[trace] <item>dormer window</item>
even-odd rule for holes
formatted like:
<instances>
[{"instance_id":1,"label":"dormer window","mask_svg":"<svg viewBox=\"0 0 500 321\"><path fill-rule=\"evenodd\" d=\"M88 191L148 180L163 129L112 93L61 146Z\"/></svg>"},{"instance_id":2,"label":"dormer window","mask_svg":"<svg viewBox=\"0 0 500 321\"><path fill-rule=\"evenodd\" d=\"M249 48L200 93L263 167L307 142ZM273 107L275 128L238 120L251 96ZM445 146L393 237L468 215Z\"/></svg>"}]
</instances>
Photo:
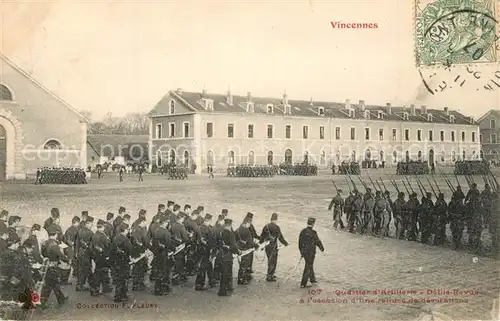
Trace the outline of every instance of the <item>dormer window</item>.
<instances>
[{"instance_id":1,"label":"dormer window","mask_svg":"<svg viewBox=\"0 0 500 321\"><path fill-rule=\"evenodd\" d=\"M253 113L254 111L254 103L252 102L248 102L247 105L247 112L249 113Z\"/></svg>"},{"instance_id":2,"label":"dormer window","mask_svg":"<svg viewBox=\"0 0 500 321\"><path fill-rule=\"evenodd\" d=\"M354 118L355 117L355 113L354 109L349 109L349 116L350 118Z\"/></svg>"},{"instance_id":3,"label":"dormer window","mask_svg":"<svg viewBox=\"0 0 500 321\"><path fill-rule=\"evenodd\" d=\"M214 103L212 99L207 99L206 102L206 109L212 111L213 111L214 107Z\"/></svg>"},{"instance_id":4,"label":"dormer window","mask_svg":"<svg viewBox=\"0 0 500 321\"><path fill-rule=\"evenodd\" d=\"M365 109L364 114L365 119L370 119L370 111L366 110Z\"/></svg>"},{"instance_id":5,"label":"dormer window","mask_svg":"<svg viewBox=\"0 0 500 321\"><path fill-rule=\"evenodd\" d=\"M383 111L380 111L380 109L377 113L378 120L379 119L383 119Z\"/></svg>"},{"instance_id":6,"label":"dormer window","mask_svg":"<svg viewBox=\"0 0 500 321\"><path fill-rule=\"evenodd\" d=\"M291 106L289 105L285 105L284 108L284 113L288 115L292 114L291 113Z\"/></svg>"},{"instance_id":7,"label":"dormer window","mask_svg":"<svg viewBox=\"0 0 500 321\"><path fill-rule=\"evenodd\" d=\"M324 107L318 107L318 114L319 116L323 116L325 115L325 111Z\"/></svg>"},{"instance_id":8,"label":"dormer window","mask_svg":"<svg viewBox=\"0 0 500 321\"><path fill-rule=\"evenodd\" d=\"M409 120L409 116L408 112L404 112L403 115L403 120Z\"/></svg>"},{"instance_id":9,"label":"dormer window","mask_svg":"<svg viewBox=\"0 0 500 321\"><path fill-rule=\"evenodd\" d=\"M455 123L455 116L454 115L450 115L449 118L450 123Z\"/></svg>"},{"instance_id":10,"label":"dormer window","mask_svg":"<svg viewBox=\"0 0 500 321\"><path fill-rule=\"evenodd\" d=\"M434 120L434 118L432 114L428 114L427 116L427 120L430 122L433 122Z\"/></svg>"},{"instance_id":11,"label":"dormer window","mask_svg":"<svg viewBox=\"0 0 500 321\"><path fill-rule=\"evenodd\" d=\"M273 114L274 110L273 111L273 106L272 104L268 104L267 107L267 114Z\"/></svg>"}]
</instances>

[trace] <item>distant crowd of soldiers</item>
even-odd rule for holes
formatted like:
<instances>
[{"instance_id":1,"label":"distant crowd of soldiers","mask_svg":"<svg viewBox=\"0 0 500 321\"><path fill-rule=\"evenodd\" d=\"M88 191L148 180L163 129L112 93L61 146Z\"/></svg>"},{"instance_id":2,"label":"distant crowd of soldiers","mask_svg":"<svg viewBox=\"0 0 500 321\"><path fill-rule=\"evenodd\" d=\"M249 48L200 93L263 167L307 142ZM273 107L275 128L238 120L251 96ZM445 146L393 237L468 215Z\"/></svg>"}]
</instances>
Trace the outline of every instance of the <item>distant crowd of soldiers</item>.
<instances>
[{"instance_id":1,"label":"distant crowd of soldiers","mask_svg":"<svg viewBox=\"0 0 500 321\"><path fill-rule=\"evenodd\" d=\"M467 178L470 188L466 195L462 191L460 184L455 189L447 178L445 179L452 192L450 203L445 202L445 197L436 184L437 193L429 179L428 182L433 192L426 191L423 183L417 179L417 184L422 195L419 201L417 193L413 189L407 177L403 181L407 194L399 190L395 181L391 181L397 191L397 198L393 202L389 191L377 181L378 186L369 178L375 189L375 194L369 186L360 179L366 192L363 194L357 190L353 178L349 176L351 181L347 180L350 191L349 196L344 200L342 196L342 191L334 184L337 194L330 203L328 209L333 211L333 227L347 230L352 233L356 233L381 236L381 238L389 236L389 225L392 221L396 230L395 238L413 241L419 241L426 244L430 242L434 245L443 245L446 241L446 227L448 223L452 234L452 249L462 248L464 228L468 235L467 243L471 249L482 252L481 239L483 228L489 228L492 252L497 256L499 251L499 229L500 203L498 185L495 181L485 177L485 181L495 184L493 191L489 183L485 183L485 188L481 193L478 189L477 184ZM342 217L345 213L347 225L344 225ZM432 200L433 193L436 199Z\"/></svg>"},{"instance_id":2,"label":"distant crowd of soldiers","mask_svg":"<svg viewBox=\"0 0 500 321\"><path fill-rule=\"evenodd\" d=\"M84 170L80 168L68 168L45 167L37 169L36 178L35 184L86 184L86 174Z\"/></svg>"},{"instance_id":3,"label":"distant crowd of soldiers","mask_svg":"<svg viewBox=\"0 0 500 321\"><path fill-rule=\"evenodd\" d=\"M273 213L269 223L264 226L259 236L252 223L253 213L248 213L239 227L234 231L226 208L214 221L212 215L205 212L202 205L192 211L188 203L182 207L169 200L166 207L159 203L158 211L149 224L146 219L146 211L141 209L136 220L132 222L124 207L120 207L117 216L109 212L104 219L95 220L86 210L72 218L71 225L64 233L60 224L60 211L56 208L52 208L50 216L43 225L33 224L28 237L22 243L19 229L21 218L3 210L0 215L0 260L1 292L3 300L16 300L25 289L39 293L41 308L45 307L50 296L53 291L59 304L65 303L67 299L60 286L70 284L71 269L76 280L76 291L89 291L91 296L97 296L114 291L114 302L124 302L128 300L129 282L131 278L133 291L146 291L146 275L150 269L149 280L154 284L153 295L163 296L171 293L171 286L186 283L189 276L196 276L195 287L196 291L205 291L219 283L218 296L228 296L233 292L232 271L234 255L239 260L238 285L247 285L252 279L254 250L265 250L268 260L267 281L274 282L278 255L278 242L288 246L277 223L278 215ZM312 268L311 255L305 252L310 246L309 242L321 243L310 227L299 242L301 253L308 254L307 278L314 281L314 272Z\"/></svg>"},{"instance_id":4,"label":"distant crowd of soldiers","mask_svg":"<svg viewBox=\"0 0 500 321\"><path fill-rule=\"evenodd\" d=\"M277 175L279 172L279 167L275 165L238 165L234 166L229 166L227 169L227 176L230 177L271 177Z\"/></svg>"},{"instance_id":5,"label":"distant crowd of soldiers","mask_svg":"<svg viewBox=\"0 0 500 321\"><path fill-rule=\"evenodd\" d=\"M318 175L318 168L315 164L311 164L307 161L303 161L305 162L293 164L295 165L282 163L279 166L280 173L283 175L287 175L308 176L314 176Z\"/></svg>"}]
</instances>

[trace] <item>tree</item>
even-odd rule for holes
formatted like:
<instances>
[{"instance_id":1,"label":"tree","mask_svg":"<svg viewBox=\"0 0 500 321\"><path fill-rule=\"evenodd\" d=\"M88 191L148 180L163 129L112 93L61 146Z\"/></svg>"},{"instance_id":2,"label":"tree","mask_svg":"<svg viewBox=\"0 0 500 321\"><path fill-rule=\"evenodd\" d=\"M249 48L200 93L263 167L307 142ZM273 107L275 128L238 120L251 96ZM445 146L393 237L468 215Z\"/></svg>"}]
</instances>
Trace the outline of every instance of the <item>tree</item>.
<instances>
[{"instance_id":1,"label":"tree","mask_svg":"<svg viewBox=\"0 0 500 321\"><path fill-rule=\"evenodd\" d=\"M149 132L149 119L147 114L135 113L130 113L122 117L113 117L112 113L108 112L103 118L102 121L91 122L88 127L88 134L102 134L125 135L147 135Z\"/></svg>"}]
</instances>

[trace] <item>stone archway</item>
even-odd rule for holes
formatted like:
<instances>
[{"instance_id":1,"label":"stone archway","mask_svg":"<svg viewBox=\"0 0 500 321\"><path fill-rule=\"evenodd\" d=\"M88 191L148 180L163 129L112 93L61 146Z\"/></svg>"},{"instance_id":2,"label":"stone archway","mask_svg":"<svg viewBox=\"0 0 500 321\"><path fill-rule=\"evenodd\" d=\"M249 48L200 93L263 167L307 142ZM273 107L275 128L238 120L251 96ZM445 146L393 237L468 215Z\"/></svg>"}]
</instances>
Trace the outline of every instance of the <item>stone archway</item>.
<instances>
[{"instance_id":1,"label":"stone archway","mask_svg":"<svg viewBox=\"0 0 500 321\"><path fill-rule=\"evenodd\" d=\"M25 179L25 174L23 171L23 156L22 152L24 140L21 123L10 112L4 109L0 109L0 126L3 128L1 136L4 136L1 149L4 150L4 156L1 155L0 166L4 168L0 168L0 181L17 178L21 179Z\"/></svg>"},{"instance_id":2,"label":"stone archway","mask_svg":"<svg viewBox=\"0 0 500 321\"><path fill-rule=\"evenodd\" d=\"M292 164L292 157L293 155L291 149L287 149L285 152L285 163L288 164Z\"/></svg>"}]
</instances>

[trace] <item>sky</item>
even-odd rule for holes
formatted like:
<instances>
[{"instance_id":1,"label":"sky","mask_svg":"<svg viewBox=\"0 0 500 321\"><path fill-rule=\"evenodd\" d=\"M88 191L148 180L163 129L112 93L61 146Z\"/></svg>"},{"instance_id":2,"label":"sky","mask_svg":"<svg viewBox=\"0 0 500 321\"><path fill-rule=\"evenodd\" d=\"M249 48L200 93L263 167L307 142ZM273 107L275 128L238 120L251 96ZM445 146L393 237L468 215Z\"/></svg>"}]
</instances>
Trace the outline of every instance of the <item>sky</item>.
<instances>
[{"instance_id":1,"label":"sky","mask_svg":"<svg viewBox=\"0 0 500 321\"><path fill-rule=\"evenodd\" d=\"M500 107L500 90L486 91L475 85L451 89L432 95L425 90L414 57L414 1L389 0L301 1L120 1L14 1L4 0L0 5L2 30L0 48L2 52L41 83L79 110L90 110L96 119L109 112L117 116L130 112L148 112L169 90L202 91L224 93L230 87L233 94L274 97L281 97L286 89L289 99L298 99L336 102L365 100L367 104L420 105L441 109L446 106L477 118L489 110ZM378 29L333 29L330 21L369 23L378 23ZM478 67L483 75L491 75L500 68L498 64ZM434 71L426 69L423 74L428 76ZM466 73L464 67L457 72Z\"/></svg>"}]
</instances>

